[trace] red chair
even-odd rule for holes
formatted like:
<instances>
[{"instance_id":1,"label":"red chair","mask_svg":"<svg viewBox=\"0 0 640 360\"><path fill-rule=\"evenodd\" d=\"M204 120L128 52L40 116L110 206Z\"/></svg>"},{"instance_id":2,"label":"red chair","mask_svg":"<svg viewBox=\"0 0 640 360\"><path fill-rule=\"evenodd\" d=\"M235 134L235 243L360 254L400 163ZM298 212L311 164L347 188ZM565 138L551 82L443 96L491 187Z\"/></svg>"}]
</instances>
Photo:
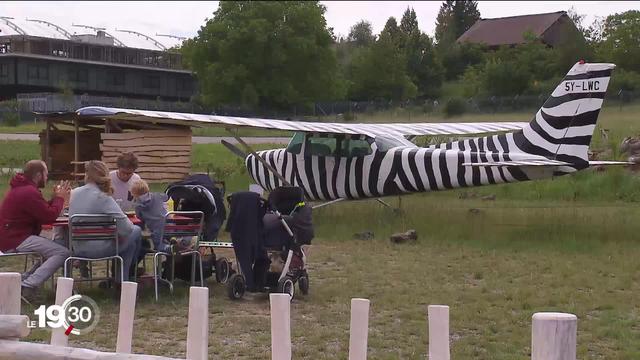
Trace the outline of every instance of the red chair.
<instances>
[{"instance_id":1,"label":"red chair","mask_svg":"<svg viewBox=\"0 0 640 360\"><path fill-rule=\"evenodd\" d=\"M68 266L68 262L74 260L83 260L90 262L107 260L105 261L119 260L120 263L119 270L121 274L120 280L124 278L124 263L122 257L118 255L118 235L117 231L116 220L112 215L102 214L77 214L70 217L69 222L69 247L72 252L72 256L68 257L65 261L64 268L64 277L71 277L72 268ZM113 248L113 255L106 256L99 258L91 258L76 256L73 255L74 248L87 246L87 242L91 242L91 246L108 246ZM109 272L110 265L105 268L107 273L105 278L93 278L90 270L90 279L75 281L85 281L110 280Z\"/></svg>"},{"instance_id":2,"label":"red chair","mask_svg":"<svg viewBox=\"0 0 640 360\"><path fill-rule=\"evenodd\" d=\"M183 256L188 255L192 255L191 280L191 284L195 283L196 259L199 263L200 281L200 286L204 286L204 282L202 266L202 259L199 250L199 243L202 235L204 220L204 213L201 211L170 211L165 217L165 221L161 239L168 241L174 239L178 241L184 238L195 238L195 243L192 243L193 247L189 250L174 252L172 254L165 252L154 252L153 260L155 297L158 301L158 282L162 281L168 284L172 294L173 292L173 283L175 279L175 256L179 255ZM170 271L167 279L161 278L161 273L159 257L164 256L170 263Z\"/></svg>"}]
</instances>

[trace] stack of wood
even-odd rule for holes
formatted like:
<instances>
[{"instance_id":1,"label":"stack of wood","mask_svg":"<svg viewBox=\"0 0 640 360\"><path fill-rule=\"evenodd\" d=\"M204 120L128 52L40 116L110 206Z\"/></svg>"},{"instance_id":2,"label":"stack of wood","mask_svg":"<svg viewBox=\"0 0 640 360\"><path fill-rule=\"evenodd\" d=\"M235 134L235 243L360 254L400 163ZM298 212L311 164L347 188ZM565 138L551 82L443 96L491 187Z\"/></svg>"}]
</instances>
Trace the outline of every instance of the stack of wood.
<instances>
[{"instance_id":1,"label":"stack of wood","mask_svg":"<svg viewBox=\"0 0 640 360\"><path fill-rule=\"evenodd\" d=\"M174 182L184 179L191 171L191 148L192 134L190 128L176 130L143 130L119 133L101 133L101 141L102 161L106 163L110 169L117 169L117 157L124 152L133 152L138 158L139 166L136 172L144 179L150 183L167 182Z\"/></svg>"}]
</instances>

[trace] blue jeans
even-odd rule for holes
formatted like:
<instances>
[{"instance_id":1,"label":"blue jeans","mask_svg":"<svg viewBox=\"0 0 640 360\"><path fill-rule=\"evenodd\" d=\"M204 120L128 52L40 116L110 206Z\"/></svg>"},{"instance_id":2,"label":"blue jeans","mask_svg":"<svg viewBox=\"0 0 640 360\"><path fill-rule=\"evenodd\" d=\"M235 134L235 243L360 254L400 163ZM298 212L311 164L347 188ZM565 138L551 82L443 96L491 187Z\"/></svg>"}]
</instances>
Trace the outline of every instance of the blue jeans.
<instances>
[{"instance_id":1,"label":"blue jeans","mask_svg":"<svg viewBox=\"0 0 640 360\"><path fill-rule=\"evenodd\" d=\"M129 271L140 250L142 239L141 228L135 225L132 232L122 241L118 245L118 255L122 256L124 270L123 279L120 279L120 270L115 270L116 282L127 281L129 280ZM88 258L100 258L114 255L115 249L112 243L104 244L96 244L95 242L87 243L87 246L81 242L73 243L74 252L73 250L75 256Z\"/></svg>"}]
</instances>

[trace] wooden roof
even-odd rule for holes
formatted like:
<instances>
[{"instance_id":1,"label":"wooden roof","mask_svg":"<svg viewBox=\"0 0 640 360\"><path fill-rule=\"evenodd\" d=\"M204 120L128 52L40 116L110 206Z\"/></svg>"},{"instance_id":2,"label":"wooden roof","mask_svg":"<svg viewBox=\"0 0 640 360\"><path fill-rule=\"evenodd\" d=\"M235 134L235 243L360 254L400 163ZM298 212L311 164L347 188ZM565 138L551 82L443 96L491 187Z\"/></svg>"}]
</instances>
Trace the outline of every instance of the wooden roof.
<instances>
[{"instance_id":1,"label":"wooden roof","mask_svg":"<svg viewBox=\"0 0 640 360\"><path fill-rule=\"evenodd\" d=\"M556 22L564 16L568 16L564 10L558 12L526 15L487 19L480 19L462 35L458 38L457 42L463 42L482 43L489 46L512 45L521 44L525 42L523 35L526 32L531 32L537 37L543 37L544 33Z\"/></svg>"}]
</instances>

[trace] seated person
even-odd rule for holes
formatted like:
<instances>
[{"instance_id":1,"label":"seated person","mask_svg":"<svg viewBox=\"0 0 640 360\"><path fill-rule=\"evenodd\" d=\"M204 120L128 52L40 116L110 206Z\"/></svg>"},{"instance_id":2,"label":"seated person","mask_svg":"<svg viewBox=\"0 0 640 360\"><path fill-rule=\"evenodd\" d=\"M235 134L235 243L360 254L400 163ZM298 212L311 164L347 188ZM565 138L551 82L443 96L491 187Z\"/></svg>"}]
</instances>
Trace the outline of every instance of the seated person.
<instances>
[{"instance_id":1,"label":"seated person","mask_svg":"<svg viewBox=\"0 0 640 360\"><path fill-rule=\"evenodd\" d=\"M128 152L120 155L117 159L117 163L118 169L110 172L109 175L113 192L112 196L123 211L132 211L134 207L133 201L133 197L130 191L132 184L136 181L142 179L135 172L138 167L138 160L135 154Z\"/></svg>"},{"instance_id":2,"label":"seated person","mask_svg":"<svg viewBox=\"0 0 640 360\"><path fill-rule=\"evenodd\" d=\"M63 264L70 253L67 248L46 238L40 237L41 225L53 223L62 212L64 204L69 198L70 188L68 182L61 182L54 187L52 199L47 202L43 197L39 189L45 187L48 177L48 170L46 164L40 160L32 160L27 162L22 173L15 174L10 183L10 189L5 196L0 208L0 252L35 252L43 256L44 262L23 275L22 284L22 296L29 301L33 300L36 289L57 271Z\"/></svg>"},{"instance_id":3,"label":"seated person","mask_svg":"<svg viewBox=\"0 0 640 360\"><path fill-rule=\"evenodd\" d=\"M134 201L136 215L150 231L155 251L171 253L171 245L167 242L163 241L162 236L167 210L164 203L169 199L167 195L163 193L151 193L147 183L143 180L138 180L132 183L131 191Z\"/></svg>"},{"instance_id":4,"label":"seated person","mask_svg":"<svg viewBox=\"0 0 640 360\"><path fill-rule=\"evenodd\" d=\"M101 161L93 160L86 163L85 168L85 185L74 189L71 193L69 212L70 217L76 214L105 214L112 215L116 218L119 241L118 253L124 260L124 278L120 280L120 272L116 271L116 282L127 281L131 269L135 270L134 260L139 251L141 244L141 228L134 225L112 197L111 182L107 165ZM74 254L81 257L96 258L113 255L115 249L111 247L97 247L93 244L74 243Z\"/></svg>"}]
</instances>

